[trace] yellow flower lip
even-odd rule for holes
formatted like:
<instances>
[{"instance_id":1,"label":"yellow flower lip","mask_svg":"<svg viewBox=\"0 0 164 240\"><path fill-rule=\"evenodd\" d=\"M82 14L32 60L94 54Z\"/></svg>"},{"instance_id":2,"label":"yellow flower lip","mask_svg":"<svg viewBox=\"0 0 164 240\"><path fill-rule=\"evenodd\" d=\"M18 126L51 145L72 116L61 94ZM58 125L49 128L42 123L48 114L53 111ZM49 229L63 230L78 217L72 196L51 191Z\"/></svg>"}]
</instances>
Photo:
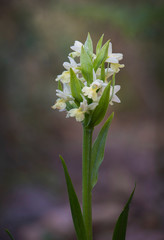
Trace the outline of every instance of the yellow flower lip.
<instances>
[{"instance_id":1,"label":"yellow flower lip","mask_svg":"<svg viewBox=\"0 0 164 240\"><path fill-rule=\"evenodd\" d=\"M63 99L58 98L56 101L56 102L52 107L52 109L65 110L66 106L65 100Z\"/></svg>"},{"instance_id":2,"label":"yellow flower lip","mask_svg":"<svg viewBox=\"0 0 164 240\"><path fill-rule=\"evenodd\" d=\"M63 73L62 74L57 76L56 81L61 81L63 83L69 83L70 81L70 72L68 71L63 71Z\"/></svg>"}]
</instances>

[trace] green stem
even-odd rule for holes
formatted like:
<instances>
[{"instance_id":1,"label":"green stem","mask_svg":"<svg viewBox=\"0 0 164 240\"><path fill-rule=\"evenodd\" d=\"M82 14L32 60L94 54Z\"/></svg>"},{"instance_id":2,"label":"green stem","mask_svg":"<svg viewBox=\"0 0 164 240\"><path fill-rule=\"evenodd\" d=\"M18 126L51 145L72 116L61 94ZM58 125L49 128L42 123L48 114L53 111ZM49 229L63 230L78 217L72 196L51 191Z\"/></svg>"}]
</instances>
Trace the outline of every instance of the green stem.
<instances>
[{"instance_id":1,"label":"green stem","mask_svg":"<svg viewBox=\"0 0 164 240\"><path fill-rule=\"evenodd\" d=\"M83 157L82 176L82 192L83 208L83 212L84 222L88 239L86 240L92 240L92 198L91 179L91 160L92 142L92 138L93 128L91 128L83 127Z\"/></svg>"}]
</instances>

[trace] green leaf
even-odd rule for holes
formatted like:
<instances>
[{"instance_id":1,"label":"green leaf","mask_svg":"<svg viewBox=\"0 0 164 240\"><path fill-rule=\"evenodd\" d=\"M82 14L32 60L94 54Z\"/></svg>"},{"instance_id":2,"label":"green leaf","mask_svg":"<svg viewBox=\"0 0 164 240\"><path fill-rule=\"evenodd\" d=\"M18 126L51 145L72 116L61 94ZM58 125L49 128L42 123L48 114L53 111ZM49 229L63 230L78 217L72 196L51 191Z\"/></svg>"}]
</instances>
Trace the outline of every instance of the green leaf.
<instances>
[{"instance_id":1,"label":"green leaf","mask_svg":"<svg viewBox=\"0 0 164 240\"><path fill-rule=\"evenodd\" d=\"M61 83L59 79L58 84L58 89L62 91L63 91L63 88Z\"/></svg>"},{"instance_id":2,"label":"green leaf","mask_svg":"<svg viewBox=\"0 0 164 240\"><path fill-rule=\"evenodd\" d=\"M92 61L90 57L83 47L82 46L80 60L81 65L81 69L83 77L85 78L89 86L92 83L93 79L93 66Z\"/></svg>"},{"instance_id":3,"label":"green leaf","mask_svg":"<svg viewBox=\"0 0 164 240\"><path fill-rule=\"evenodd\" d=\"M98 171L101 164L103 160L104 156L105 145L108 132L108 130L111 124L112 120L114 116L114 113L112 113L107 120L101 129L97 138L96 139L92 148L92 152L91 167L91 184L92 188L96 185L98 177Z\"/></svg>"},{"instance_id":4,"label":"green leaf","mask_svg":"<svg viewBox=\"0 0 164 240\"><path fill-rule=\"evenodd\" d=\"M81 94L82 94L80 81L76 76L76 75L72 69L70 67L70 83L72 95L75 99L75 100L79 102L83 101Z\"/></svg>"},{"instance_id":5,"label":"green leaf","mask_svg":"<svg viewBox=\"0 0 164 240\"><path fill-rule=\"evenodd\" d=\"M108 40L100 50L98 53L98 54L95 60L93 65L95 72L96 72L98 68L101 64L102 62L106 60L108 53L109 42Z\"/></svg>"},{"instance_id":6,"label":"green leaf","mask_svg":"<svg viewBox=\"0 0 164 240\"><path fill-rule=\"evenodd\" d=\"M78 108L78 106L75 102L71 102L70 104L69 100L67 103L66 101L66 107L67 111L68 111L74 108Z\"/></svg>"},{"instance_id":7,"label":"green leaf","mask_svg":"<svg viewBox=\"0 0 164 240\"><path fill-rule=\"evenodd\" d=\"M130 197L125 206L116 223L114 231L112 240L125 240L126 235L126 231L128 218L129 208L131 201L133 197L136 186L135 184L135 186L132 193L131 193Z\"/></svg>"},{"instance_id":8,"label":"green leaf","mask_svg":"<svg viewBox=\"0 0 164 240\"><path fill-rule=\"evenodd\" d=\"M101 122L104 117L108 107L109 103L110 88L111 82L109 82L104 91L99 101L99 104L97 106L94 110L92 114L91 120L90 121L89 126L93 127L97 125Z\"/></svg>"},{"instance_id":9,"label":"green leaf","mask_svg":"<svg viewBox=\"0 0 164 240\"><path fill-rule=\"evenodd\" d=\"M16 240L14 238L8 229L5 229L6 233L7 233L11 240Z\"/></svg>"},{"instance_id":10,"label":"green leaf","mask_svg":"<svg viewBox=\"0 0 164 240\"><path fill-rule=\"evenodd\" d=\"M97 44L96 49L96 56L98 54L102 46L102 44L104 35L103 33Z\"/></svg>"},{"instance_id":11,"label":"green leaf","mask_svg":"<svg viewBox=\"0 0 164 240\"><path fill-rule=\"evenodd\" d=\"M114 92L115 80L115 74L114 72L112 79L112 91L111 95L109 99L109 102L112 100Z\"/></svg>"},{"instance_id":12,"label":"green leaf","mask_svg":"<svg viewBox=\"0 0 164 240\"><path fill-rule=\"evenodd\" d=\"M85 227L84 224L83 218L79 202L76 194L70 177L64 160L62 157L63 156L59 156L61 160L63 167L65 175L67 186L68 193L70 204L72 216L77 237L78 240L82 240L86 239L87 240Z\"/></svg>"},{"instance_id":13,"label":"green leaf","mask_svg":"<svg viewBox=\"0 0 164 240\"><path fill-rule=\"evenodd\" d=\"M91 58L93 54L93 45L91 37L89 33L88 34L86 41L84 45L84 47L86 51L89 55Z\"/></svg>"},{"instance_id":14,"label":"green leaf","mask_svg":"<svg viewBox=\"0 0 164 240\"><path fill-rule=\"evenodd\" d=\"M105 81L105 62L103 60L101 67L101 80Z\"/></svg>"}]
</instances>

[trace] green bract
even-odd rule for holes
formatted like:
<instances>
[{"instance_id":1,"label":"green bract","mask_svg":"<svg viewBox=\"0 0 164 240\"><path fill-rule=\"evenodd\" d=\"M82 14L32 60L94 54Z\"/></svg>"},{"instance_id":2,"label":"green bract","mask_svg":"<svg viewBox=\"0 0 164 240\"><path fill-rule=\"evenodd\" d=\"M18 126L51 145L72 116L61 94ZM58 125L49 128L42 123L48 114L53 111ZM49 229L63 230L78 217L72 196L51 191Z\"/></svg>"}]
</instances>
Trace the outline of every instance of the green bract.
<instances>
[{"instance_id":1,"label":"green bract","mask_svg":"<svg viewBox=\"0 0 164 240\"><path fill-rule=\"evenodd\" d=\"M92 59L93 51L93 45L92 40L89 33L88 34L86 41L84 45L84 47L86 51Z\"/></svg>"},{"instance_id":2,"label":"green bract","mask_svg":"<svg viewBox=\"0 0 164 240\"><path fill-rule=\"evenodd\" d=\"M87 81L88 85L92 83L93 79L93 64L91 59L89 55L83 46L81 49L81 54L80 58L81 68L82 74L86 81Z\"/></svg>"},{"instance_id":3,"label":"green bract","mask_svg":"<svg viewBox=\"0 0 164 240\"><path fill-rule=\"evenodd\" d=\"M101 80L105 81L105 61L103 61L101 67Z\"/></svg>"},{"instance_id":4,"label":"green bract","mask_svg":"<svg viewBox=\"0 0 164 240\"><path fill-rule=\"evenodd\" d=\"M102 46L102 45L104 34L103 34L99 40L96 47L96 56L98 54Z\"/></svg>"},{"instance_id":5,"label":"green bract","mask_svg":"<svg viewBox=\"0 0 164 240\"><path fill-rule=\"evenodd\" d=\"M60 81L58 81L58 89L62 91L63 89L62 85Z\"/></svg>"},{"instance_id":6,"label":"green bract","mask_svg":"<svg viewBox=\"0 0 164 240\"><path fill-rule=\"evenodd\" d=\"M99 103L95 109L92 114L91 120L89 124L89 125L94 127L95 126L99 124L102 120L104 117L108 107L109 100L110 94L109 96L110 92L110 88L111 82L109 82L102 95L100 99Z\"/></svg>"},{"instance_id":7,"label":"green bract","mask_svg":"<svg viewBox=\"0 0 164 240\"><path fill-rule=\"evenodd\" d=\"M70 69L70 84L71 88L72 96L75 98L76 102L81 102L83 100L81 94L82 94L81 89L81 85L79 80L76 75L72 69L71 67Z\"/></svg>"},{"instance_id":8,"label":"green bract","mask_svg":"<svg viewBox=\"0 0 164 240\"><path fill-rule=\"evenodd\" d=\"M94 70L97 71L98 67L100 66L103 61L105 61L108 55L109 41L107 41L105 45L99 50L96 58L93 65L94 66Z\"/></svg>"}]
</instances>

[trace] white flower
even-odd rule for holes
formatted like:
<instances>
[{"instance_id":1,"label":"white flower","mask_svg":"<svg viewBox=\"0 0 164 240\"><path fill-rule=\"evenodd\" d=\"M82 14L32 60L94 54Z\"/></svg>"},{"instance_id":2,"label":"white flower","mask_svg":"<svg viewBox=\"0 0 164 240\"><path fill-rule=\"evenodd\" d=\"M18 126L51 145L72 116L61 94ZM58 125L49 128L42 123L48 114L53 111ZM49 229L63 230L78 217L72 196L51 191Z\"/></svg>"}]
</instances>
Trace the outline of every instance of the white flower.
<instances>
[{"instance_id":1,"label":"white flower","mask_svg":"<svg viewBox=\"0 0 164 240\"><path fill-rule=\"evenodd\" d=\"M75 52L70 54L74 57L79 56L80 56L81 52L81 48L83 45L81 42L77 41L75 41L74 45L70 47L70 48Z\"/></svg>"},{"instance_id":2,"label":"white flower","mask_svg":"<svg viewBox=\"0 0 164 240\"><path fill-rule=\"evenodd\" d=\"M100 92L98 90L107 85L107 83L104 83L102 80L96 79L96 75L93 69L93 81L91 85L90 86L90 87L85 86L82 90L82 91L84 95L84 96L88 96L88 98L90 98L94 101L98 101L100 96Z\"/></svg>"},{"instance_id":3,"label":"white flower","mask_svg":"<svg viewBox=\"0 0 164 240\"><path fill-rule=\"evenodd\" d=\"M113 105L113 101L114 102L120 103L121 101L120 100L116 95L116 94L120 89L120 85L115 85L114 88L111 86L110 91L110 96L112 96L112 97L109 103L111 105Z\"/></svg>"},{"instance_id":4,"label":"white flower","mask_svg":"<svg viewBox=\"0 0 164 240\"><path fill-rule=\"evenodd\" d=\"M52 109L58 109L60 111L64 111L66 107L66 104L65 99L60 99L59 97L56 101L56 102L52 107Z\"/></svg>"},{"instance_id":5,"label":"white flower","mask_svg":"<svg viewBox=\"0 0 164 240\"><path fill-rule=\"evenodd\" d=\"M69 110L66 117L68 118L69 117L75 117L76 119L76 121L80 122L84 120L85 116L85 113L88 113L89 110L93 110L97 105L97 103L92 103L88 105L87 101L82 95L83 99L83 102L80 103L80 107L78 108L71 109L70 112Z\"/></svg>"},{"instance_id":6,"label":"white flower","mask_svg":"<svg viewBox=\"0 0 164 240\"><path fill-rule=\"evenodd\" d=\"M81 64L77 64L73 58L69 57L68 57L70 61L70 63L68 62L64 62L63 64L64 68L68 70L69 71L71 67L73 69L75 73L79 72L78 66Z\"/></svg>"},{"instance_id":7,"label":"white flower","mask_svg":"<svg viewBox=\"0 0 164 240\"><path fill-rule=\"evenodd\" d=\"M76 121L80 122L84 120L85 116L85 112L87 112L87 110L88 110L86 105L83 101L82 103L81 101L80 106L81 107L72 109L69 111L68 112L66 117L68 118L69 117L75 117L76 119Z\"/></svg>"},{"instance_id":8,"label":"white flower","mask_svg":"<svg viewBox=\"0 0 164 240\"><path fill-rule=\"evenodd\" d=\"M107 79L114 74L114 70L113 72L112 68L107 68L105 69L105 73L106 79Z\"/></svg>"},{"instance_id":9,"label":"white flower","mask_svg":"<svg viewBox=\"0 0 164 240\"><path fill-rule=\"evenodd\" d=\"M97 90L101 88L102 86L103 81L99 80L97 80L91 84L90 87L87 87L87 86L82 89L82 91L84 95L85 96L89 96L87 97L93 100L93 101L97 101L98 99L98 94Z\"/></svg>"},{"instance_id":10,"label":"white flower","mask_svg":"<svg viewBox=\"0 0 164 240\"><path fill-rule=\"evenodd\" d=\"M98 104L99 103L95 102L88 105L88 110L94 110Z\"/></svg>"},{"instance_id":11,"label":"white flower","mask_svg":"<svg viewBox=\"0 0 164 240\"><path fill-rule=\"evenodd\" d=\"M75 117L76 119L76 121L80 122L84 120L85 116L85 111L84 113L80 107L78 108L71 109L70 112L69 110L66 117L68 118L69 117Z\"/></svg>"},{"instance_id":12,"label":"white flower","mask_svg":"<svg viewBox=\"0 0 164 240\"><path fill-rule=\"evenodd\" d=\"M105 68L105 82L107 82L107 79L113 75L114 73L114 72L111 68L107 67L109 68ZM98 77L99 79L101 75L101 68L98 68L96 72L96 74Z\"/></svg>"},{"instance_id":13,"label":"white flower","mask_svg":"<svg viewBox=\"0 0 164 240\"><path fill-rule=\"evenodd\" d=\"M83 95L81 93L81 95L83 99L83 103L82 101L80 105L83 110L83 111L88 112L90 110L94 110L95 108L98 104L99 103L92 103L88 105L87 101Z\"/></svg>"},{"instance_id":14,"label":"white flower","mask_svg":"<svg viewBox=\"0 0 164 240\"><path fill-rule=\"evenodd\" d=\"M60 98L64 99L66 101L74 100L74 99L71 94L71 92L70 85L66 83L64 83L63 86L63 91L57 89L56 91L56 95Z\"/></svg>"},{"instance_id":15,"label":"white flower","mask_svg":"<svg viewBox=\"0 0 164 240\"><path fill-rule=\"evenodd\" d=\"M96 76L97 74L100 78L101 72L101 68L98 68L96 72Z\"/></svg>"},{"instance_id":16,"label":"white flower","mask_svg":"<svg viewBox=\"0 0 164 240\"><path fill-rule=\"evenodd\" d=\"M72 94L70 84L68 83L64 83L63 86L63 92L66 94L70 94L71 95Z\"/></svg>"},{"instance_id":17,"label":"white flower","mask_svg":"<svg viewBox=\"0 0 164 240\"><path fill-rule=\"evenodd\" d=\"M126 65L117 63L111 63L111 65L110 65L112 70L116 73L117 73L121 70L119 69L122 68Z\"/></svg>"},{"instance_id":18,"label":"white flower","mask_svg":"<svg viewBox=\"0 0 164 240\"><path fill-rule=\"evenodd\" d=\"M56 90L56 95L61 98L65 99L65 101L73 100L73 97L69 94L65 93L60 90Z\"/></svg>"},{"instance_id":19,"label":"white flower","mask_svg":"<svg viewBox=\"0 0 164 240\"><path fill-rule=\"evenodd\" d=\"M97 56L95 56L97 55L93 53L92 57L93 61L95 60Z\"/></svg>"},{"instance_id":20,"label":"white flower","mask_svg":"<svg viewBox=\"0 0 164 240\"><path fill-rule=\"evenodd\" d=\"M108 51L108 59L107 57L106 62L113 63L118 63L119 61L123 59L123 54L121 53L112 53L112 44L110 41Z\"/></svg>"},{"instance_id":21,"label":"white flower","mask_svg":"<svg viewBox=\"0 0 164 240\"><path fill-rule=\"evenodd\" d=\"M69 83L70 81L70 72L68 71L64 71L62 74L57 76L56 81L60 81L59 80L63 83Z\"/></svg>"}]
</instances>

